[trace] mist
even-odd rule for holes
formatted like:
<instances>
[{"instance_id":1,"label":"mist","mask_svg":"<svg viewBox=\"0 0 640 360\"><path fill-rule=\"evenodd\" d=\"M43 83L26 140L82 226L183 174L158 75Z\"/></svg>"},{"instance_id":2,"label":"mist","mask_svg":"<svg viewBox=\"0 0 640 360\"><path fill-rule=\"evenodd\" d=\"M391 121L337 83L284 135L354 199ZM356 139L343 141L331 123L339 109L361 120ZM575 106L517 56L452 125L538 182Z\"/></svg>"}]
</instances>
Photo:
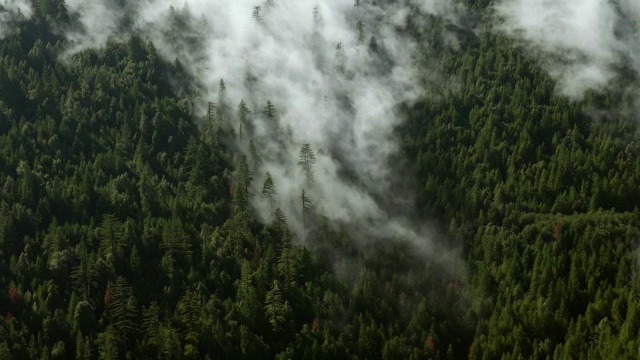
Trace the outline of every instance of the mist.
<instances>
[{"instance_id":1,"label":"mist","mask_svg":"<svg viewBox=\"0 0 640 360\"><path fill-rule=\"evenodd\" d=\"M297 240L309 247L300 198L303 188L310 201L316 218L325 218L344 229L366 250L373 242L399 241L411 245L413 252L427 259L447 259L458 266L461 260L452 250L434 248L435 231L422 219L416 220L413 199L414 193L404 164L390 160L402 150L393 130L402 122L397 106L411 103L430 94L417 67L416 44L404 31L411 11L425 15L454 17L451 4L441 1L420 2L402 5L364 3L355 7L353 1L331 0L316 4L287 0L261 2L244 0L232 1L140 1L126 4L124 11L108 0L88 2L68 0L69 10L83 26L85 30L66 34L74 52L102 45L111 37L127 37L127 32L145 35L168 61L180 61L197 79L204 89L202 98L195 100L204 115L208 102L213 102L217 108L224 107L224 126L232 128L236 135L232 145L248 156L253 165L253 207L260 221L270 223L276 206L282 209ZM302 144L309 144L316 155L313 179L306 178L297 165ZM277 192L274 206L260 197L266 171L272 176ZM241 125L237 110L241 98L252 112L250 124ZM276 109L275 119L268 119L262 112L268 100ZM220 80L224 80L225 90L220 92ZM255 154L251 154L250 144L255 147Z\"/></svg>"},{"instance_id":2,"label":"mist","mask_svg":"<svg viewBox=\"0 0 640 360\"><path fill-rule=\"evenodd\" d=\"M537 1L531 0L499 0L494 7L500 22L497 29L518 41L527 48L552 77L558 81L558 93L576 99L581 99L585 93L591 90L598 92L619 88L623 73L631 72L635 78L640 74L640 3L632 0L582 0ZM623 90L637 92L637 87Z\"/></svg>"},{"instance_id":3,"label":"mist","mask_svg":"<svg viewBox=\"0 0 640 360\"><path fill-rule=\"evenodd\" d=\"M0 39L4 38L7 31L11 29L13 25L20 21L30 18L32 14L32 9L30 3L25 0L0 0Z\"/></svg>"}]
</instances>

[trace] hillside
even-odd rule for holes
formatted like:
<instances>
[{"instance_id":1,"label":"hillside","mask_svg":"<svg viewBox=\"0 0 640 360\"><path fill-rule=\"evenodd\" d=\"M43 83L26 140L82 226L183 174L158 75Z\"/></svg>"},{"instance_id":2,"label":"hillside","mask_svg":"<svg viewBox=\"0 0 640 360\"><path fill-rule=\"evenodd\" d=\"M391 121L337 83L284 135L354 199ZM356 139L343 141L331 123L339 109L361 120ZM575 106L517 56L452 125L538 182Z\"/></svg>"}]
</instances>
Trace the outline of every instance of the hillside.
<instances>
[{"instance_id":1,"label":"hillside","mask_svg":"<svg viewBox=\"0 0 640 360\"><path fill-rule=\"evenodd\" d=\"M102 35L87 21L92 10L73 1L40 0L23 2L0 1L0 360L9 359L548 359L634 358L640 345L638 242L640 235L640 138L633 89L638 87L634 67L621 65L619 86L586 89L580 96L567 95L567 78L558 78L525 43L500 30L493 14L502 10L491 2L458 1L448 10L423 8L415 2L333 2L317 6L272 2L228 5L245 12L233 22L218 13L200 17L200 2L169 10L151 21L147 2L99 2L110 24ZM295 27L297 11L308 12L311 29L307 34ZM247 39L247 46L235 45L238 38ZM345 42L333 42L336 32Z\"/></svg>"}]
</instances>

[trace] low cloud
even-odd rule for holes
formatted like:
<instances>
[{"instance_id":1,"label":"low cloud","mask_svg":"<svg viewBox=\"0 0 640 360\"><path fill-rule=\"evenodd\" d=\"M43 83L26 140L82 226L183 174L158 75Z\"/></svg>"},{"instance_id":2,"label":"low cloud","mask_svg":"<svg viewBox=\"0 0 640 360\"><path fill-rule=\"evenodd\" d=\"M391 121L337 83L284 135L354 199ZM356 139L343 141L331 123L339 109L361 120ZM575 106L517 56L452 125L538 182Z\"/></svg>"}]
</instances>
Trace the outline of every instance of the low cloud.
<instances>
[{"instance_id":1,"label":"low cloud","mask_svg":"<svg viewBox=\"0 0 640 360\"><path fill-rule=\"evenodd\" d=\"M352 1L330 0L316 4L291 0L261 1L238 0L231 2L219 0L196 1L148 0L128 2L124 11L111 5L113 1L83 1L69 0L69 11L78 16L84 30L66 34L77 50L103 45L110 36L118 37L134 32L149 38L168 61L180 60L207 90L200 102L212 101L227 108L224 121L236 131L240 132L237 105L243 98L252 112L253 124L235 144L250 155L249 140L253 142L260 159L255 169L253 193L259 194L265 173L269 170L278 191L276 204L284 210L298 239L305 239L300 198L303 188L311 201L314 211L346 229L365 247L368 242L382 239L407 242L426 258L442 257L443 249L434 250L432 232L423 225L393 210L388 204L409 204L412 200L405 195L412 192L394 188L403 183L402 167L392 163L390 158L401 150L393 132L401 120L396 107L402 103L411 103L430 94L423 81L426 77L439 78L436 74L426 75L423 68L418 68L417 45L405 32L410 14L418 19L434 16L456 19L454 8L445 1L414 2L409 5L363 3L356 7ZM297 165L300 147L308 143L317 154L313 184L304 178ZM266 222L272 218L273 208L257 196L253 201L259 217ZM268 119L261 113L268 100L277 108L275 119ZM218 94L220 79L226 83L226 95ZM452 45L455 35L443 34ZM411 214L413 209L406 209L403 214Z\"/></svg>"},{"instance_id":2,"label":"low cloud","mask_svg":"<svg viewBox=\"0 0 640 360\"><path fill-rule=\"evenodd\" d=\"M30 2L25 0L0 0L0 39L4 38L7 31L11 30L13 26L19 22L29 18L32 16L32 10Z\"/></svg>"},{"instance_id":3,"label":"low cloud","mask_svg":"<svg viewBox=\"0 0 640 360\"><path fill-rule=\"evenodd\" d=\"M611 1L605 0L499 0L495 6L495 10L500 22L497 28L507 35L520 41L558 82L559 93L578 100L589 90L599 91L617 87L622 68L629 68L636 76L640 74L640 34L638 26L640 19L640 3L632 0Z\"/></svg>"}]
</instances>

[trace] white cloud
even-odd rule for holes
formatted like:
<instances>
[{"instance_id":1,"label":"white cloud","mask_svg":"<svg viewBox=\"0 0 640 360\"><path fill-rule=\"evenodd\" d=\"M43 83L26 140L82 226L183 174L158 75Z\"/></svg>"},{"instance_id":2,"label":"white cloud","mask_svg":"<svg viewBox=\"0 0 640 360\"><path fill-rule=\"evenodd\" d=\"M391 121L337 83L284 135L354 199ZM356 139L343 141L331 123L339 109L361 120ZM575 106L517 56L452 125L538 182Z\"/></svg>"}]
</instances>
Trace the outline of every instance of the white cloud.
<instances>
[{"instance_id":1,"label":"white cloud","mask_svg":"<svg viewBox=\"0 0 640 360\"><path fill-rule=\"evenodd\" d=\"M614 80L618 74L619 67L630 64L637 73L640 69L639 36L637 25L640 20L640 4L633 0L626 0L615 3L608 0L500 0L495 7L496 13L503 21L499 29L510 36L521 40L537 54L538 59L554 78L558 79L560 92L574 98L580 98L587 90L600 90L615 85Z\"/></svg>"},{"instance_id":2,"label":"white cloud","mask_svg":"<svg viewBox=\"0 0 640 360\"><path fill-rule=\"evenodd\" d=\"M275 141L264 120L258 118L254 140L264 161L254 176L254 192L259 192L265 172L270 171L278 191L278 203L287 214L292 226L299 234L303 234L299 204L300 191L304 187L317 209L332 220L352 227L362 240L383 236L411 242L426 253L431 253L430 237L422 228L385 209L380 200L400 195L391 188L391 178L401 177L389 163L389 156L398 152L398 144L392 133L399 120L394 107L401 102L410 102L424 94L413 57L416 46L409 37L398 33L395 28L405 23L410 8L366 4L358 11L351 1L329 0L317 5L324 22L316 28L313 22L313 3L290 0L278 0L272 9L257 1L190 0L185 11L183 0L140 1L131 7L134 29L148 35L160 51L172 61L174 57L191 66L193 71L209 88L208 100L215 100L219 80L224 78L233 108L244 98L258 117L268 99L278 108L281 142ZM71 11L78 12L87 31L82 35L71 35L81 48L97 46L116 33L123 15L99 1L90 3L74 0L68 2ZM205 19L207 26L197 25L203 36L197 54L166 42L167 18L170 8L190 13L194 19ZM314 186L305 185L296 165L300 145L309 142L314 150L323 149L328 155L318 157ZM390 59L382 70L368 46L370 36L376 36L379 45ZM444 14L449 7L445 2L431 1L419 7L422 12ZM346 57L345 74L339 71L335 54L337 43L342 43ZM266 222L271 216L269 207L255 199L259 214ZM262 6L264 21L261 25L252 18L253 6ZM356 27L359 20L364 23L365 41L359 44ZM248 84L248 74L255 78ZM247 149L246 141L238 145Z\"/></svg>"}]
</instances>

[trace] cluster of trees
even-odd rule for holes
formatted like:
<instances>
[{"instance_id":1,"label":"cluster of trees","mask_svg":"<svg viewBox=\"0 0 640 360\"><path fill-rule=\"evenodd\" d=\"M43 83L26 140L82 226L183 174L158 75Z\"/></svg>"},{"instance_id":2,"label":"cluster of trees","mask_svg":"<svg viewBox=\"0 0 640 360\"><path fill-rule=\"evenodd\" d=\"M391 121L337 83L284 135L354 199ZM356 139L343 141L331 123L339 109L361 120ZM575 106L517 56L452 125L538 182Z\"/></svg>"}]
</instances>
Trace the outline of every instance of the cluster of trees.
<instances>
[{"instance_id":1,"label":"cluster of trees","mask_svg":"<svg viewBox=\"0 0 640 360\"><path fill-rule=\"evenodd\" d=\"M276 121L276 106L269 101L255 118L246 101L233 108L221 80L218 100L208 105L206 117L199 119L194 113L192 77L177 63L165 63L150 42L134 35L123 41L112 39L102 49L81 51L68 60L64 55L68 45L53 29L73 25L64 6L43 7L0 40L0 246L0 359L65 358L94 359L151 358L396 358L463 355L465 342L454 333L459 321L434 299L444 293L461 310L456 287L399 245L382 246L363 255L349 239L348 234L314 213L309 197L302 191L300 208L309 223L309 239L319 247L313 254L293 241L283 210L275 209L272 223L257 224L251 208L254 161L259 161L258 144L251 139L253 120ZM298 165L308 187L313 185L316 152L307 144L302 146ZM270 202L277 194L277 185L267 173L260 195ZM230 138L249 142L247 155L224 146ZM405 254L402 269L393 264Z\"/></svg>"},{"instance_id":2,"label":"cluster of trees","mask_svg":"<svg viewBox=\"0 0 640 360\"><path fill-rule=\"evenodd\" d=\"M415 164L416 175L422 185L419 203L425 216L441 218L452 240L464 241L469 282L468 287L471 304L466 316L476 326L468 357L475 359L516 358L596 358L633 357L640 346L639 327L637 247L640 236L640 212L637 201L640 195L640 140L637 117L613 110L623 101L621 93L588 94L583 101L573 102L554 95L554 82L508 40L492 32L491 24L486 24L479 35L463 38L461 51L441 51L434 57L424 58L453 77L457 81L446 93L441 101L425 102L406 110L407 122L400 131L407 154ZM434 34L421 28L415 33L430 40ZM481 9L487 4L471 2L474 7ZM425 46L423 53L434 54L433 49Z\"/></svg>"},{"instance_id":3,"label":"cluster of trees","mask_svg":"<svg viewBox=\"0 0 640 360\"><path fill-rule=\"evenodd\" d=\"M606 110L620 101L620 94L591 95L577 103L554 96L554 83L507 40L493 34L489 23L477 34L462 35L459 50L450 50L439 36L443 22L415 22L406 31L420 43L424 68L437 68L457 80L439 98L400 109L407 120L397 131L420 186L417 202L423 216L440 221L446 242L463 243L468 279L458 278L412 254L410 247L394 242L381 242L364 251L352 242L348 232L318 214L304 189L313 186L316 153L308 143L301 147L297 165L304 180L298 205L312 251L297 245L283 210L276 207L278 183L268 174L254 174L262 143L252 138L255 121L277 122L277 106L270 101L256 108L242 100L237 107L227 97L225 81L220 81L218 99L208 105L205 117L196 117L192 101L198 86L180 64L163 62L152 43L134 35L125 40L111 40L100 50L85 50L62 62L67 45L54 29L74 24L62 1L35 1L33 18L7 31L0 45L0 359L246 358L375 359L609 358L634 356L640 346L640 312L637 247L640 230L640 211L634 200L640 198L640 145L637 120L622 116L597 120L585 115L590 106ZM256 222L251 205L258 197L272 205L273 220L265 225ZM224 143L246 144L246 153ZM480 9L488 4L468 1L466 5ZM356 13L365 2L355 1Z\"/></svg>"}]
</instances>

